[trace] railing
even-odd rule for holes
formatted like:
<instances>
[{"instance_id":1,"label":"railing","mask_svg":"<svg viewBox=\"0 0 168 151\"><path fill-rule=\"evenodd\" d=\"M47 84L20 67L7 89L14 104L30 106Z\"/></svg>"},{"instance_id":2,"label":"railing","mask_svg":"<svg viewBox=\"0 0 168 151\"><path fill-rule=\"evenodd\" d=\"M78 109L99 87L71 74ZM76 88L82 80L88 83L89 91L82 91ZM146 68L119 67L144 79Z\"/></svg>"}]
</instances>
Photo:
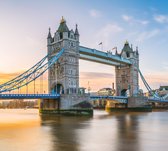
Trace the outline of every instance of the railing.
<instances>
[{"instance_id":1,"label":"railing","mask_svg":"<svg viewBox=\"0 0 168 151\"><path fill-rule=\"evenodd\" d=\"M127 103L128 101L128 97L122 96L90 96L91 99L109 99L114 100L121 103Z\"/></svg>"},{"instance_id":2,"label":"railing","mask_svg":"<svg viewBox=\"0 0 168 151\"><path fill-rule=\"evenodd\" d=\"M60 98L60 94L0 94L0 99L55 99Z\"/></svg>"}]
</instances>

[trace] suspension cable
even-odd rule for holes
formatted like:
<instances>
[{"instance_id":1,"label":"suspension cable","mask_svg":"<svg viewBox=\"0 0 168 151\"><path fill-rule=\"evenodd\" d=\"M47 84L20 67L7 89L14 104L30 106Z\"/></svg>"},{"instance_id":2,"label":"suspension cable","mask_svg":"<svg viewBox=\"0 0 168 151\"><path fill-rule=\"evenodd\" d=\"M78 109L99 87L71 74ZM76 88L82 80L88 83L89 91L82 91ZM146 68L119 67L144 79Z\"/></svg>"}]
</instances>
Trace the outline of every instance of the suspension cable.
<instances>
[{"instance_id":1,"label":"suspension cable","mask_svg":"<svg viewBox=\"0 0 168 151\"><path fill-rule=\"evenodd\" d=\"M39 77L53 65L60 57L63 54L64 50L63 48L61 51L54 56L50 58L52 59L48 60L48 62L44 63L44 60L43 63L41 65L36 68L32 70L31 71L31 72L26 75L22 76L24 77L18 78L20 79L15 78L16 80L11 81L13 82L6 82L9 84L4 84L0 86L0 93L9 91L10 90L14 90L22 87L25 86L33 81ZM27 83L26 81L27 79ZM34 75L36 76L33 76Z\"/></svg>"}]
</instances>

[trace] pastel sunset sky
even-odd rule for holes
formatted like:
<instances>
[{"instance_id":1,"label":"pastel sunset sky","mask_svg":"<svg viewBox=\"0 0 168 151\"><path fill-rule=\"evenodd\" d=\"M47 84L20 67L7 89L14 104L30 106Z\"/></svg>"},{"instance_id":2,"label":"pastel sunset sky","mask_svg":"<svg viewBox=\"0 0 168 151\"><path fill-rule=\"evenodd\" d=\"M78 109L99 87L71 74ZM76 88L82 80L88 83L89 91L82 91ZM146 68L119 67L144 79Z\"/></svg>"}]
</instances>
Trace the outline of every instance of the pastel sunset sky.
<instances>
[{"instance_id":1,"label":"pastel sunset sky","mask_svg":"<svg viewBox=\"0 0 168 151\"><path fill-rule=\"evenodd\" d=\"M27 1L21 0L6 0L0 2L0 84L13 78L32 66L47 54L47 40L48 28L51 27L52 36L58 27L62 16L66 19L69 29L74 29L77 22L80 35L80 45L105 51L111 50L113 47L117 46L118 50L121 50L126 40L135 47L138 46L140 57L140 69L153 90L161 85L168 85L168 8L168 1L162 0L100 0L45 0L31 0ZM106 87L110 87L115 80L115 76L114 67L80 60L80 86L88 87L87 86L89 80L92 91L96 91L101 88ZM140 87L146 91L140 79ZM99 44L101 41L103 44L103 50ZM47 87L47 76L44 82Z\"/></svg>"}]
</instances>

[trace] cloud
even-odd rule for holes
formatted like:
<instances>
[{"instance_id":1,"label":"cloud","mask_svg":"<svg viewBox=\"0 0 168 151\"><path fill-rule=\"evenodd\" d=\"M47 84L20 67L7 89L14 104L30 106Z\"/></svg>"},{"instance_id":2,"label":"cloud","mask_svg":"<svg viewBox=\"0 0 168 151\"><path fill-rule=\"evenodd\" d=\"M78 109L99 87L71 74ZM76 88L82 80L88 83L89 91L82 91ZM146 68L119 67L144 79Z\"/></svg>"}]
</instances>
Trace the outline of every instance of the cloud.
<instances>
[{"instance_id":1,"label":"cloud","mask_svg":"<svg viewBox=\"0 0 168 151\"><path fill-rule=\"evenodd\" d=\"M81 72L80 74L82 79L98 79L102 78L100 79L105 78L114 78L114 75L109 73L105 73L95 72Z\"/></svg>"},{"instance_id":2,"label":"cloud","mask_svg":"<svg viewBox=\"0 0 168 151\"><path fill-rule=\"evenodd\" d=\"M149 21L145 20L137 20L137 22L141 23L139 24L145 25L149 24Z\"/></svg>"},{"instance_id":3,"label":"cloud","mask_svg":"<svg viewBox=\"0 0 168 151\"><path fill-rule=\"evenodd\" d=\"M131 21L133 18L132 16L124 15L122 15L123 20L129 22L127 21Z\"/></svg>"},{"instance_id":4,"label":"cloud","mask_svg":"<svg viewBox=\"0 0 168 151\"><path fill-rule=\"evenodd\" d=\"M143 20L135 19L133 16L125 15L126 14L122 15L122 19L125 21L130 23L131 24L140 24L145 25L149 24L149 21L147 20Z\"/></svg>"},{"instance_id":5,"label":"cloud","mask_svg":"<svg viewBox=\"0 0 168 151\"><path fill-rule=\"evenodd\" d=\"M0 85L5 83L6 82L10 81L11 80L24 72L25 71L22 71L18 72L6 73L0 72ZM43 77L43 89L47 94L48 88L48 81L47 74L44 74ZM41 81L40 76L37 80L36 78L36 92L40 92L41 91L41 87L40 84L42 84ZM34 86L33 82L31 82L28 87L29 89L29 93L34 93ZM22 93L25 93L26 91L26 86L25 86L20 89L22 89ZM17 90L16 94L18 92Z\"/></svg>"},{"instance_id":6,"label":"cloud","mask_svg":"<svg viewBox=\"0 0 168 151\"><path fill-rule=\"evenodd\" d=\"M89 84L91 88L91 91L97 91L102 88L107 87L112 87L112 83L114 82L114 74L108 73L92 72L80 72L80 86L83 87L88 88L88 82L89 80Z\"/></svg>"},{"instance_id":7,"label":"cloud","mask_svg":"<svg viewBox=\"0 0 168 151\"><path fill-rule=\"evenodd\" d=\"M159 23L168 23L168 16L164 15L154 15L154 20Z\"/></svg>"},{"instance_id":8,"label":"cloud","mask_svg":"<svg viewBox=\"0 0 168 151\"><path fill-rule=\"evenodd\" d=\"M162 64L162 68L167 71L168 71L168 62L163 62Z\"/></svg>"},{"instance_id":9,"label":"cloud","mask_svg":"<svg viewBox=\"0 0 168 151\"><path fill-rule=\"evenodd\" d=\"M111 47L111 41L114 37L115 38L117 37L115 36L123 31L123 28L116 24L112 23L110 24L108 24L101 28L96 35L97 40L97 44L101 41L103 40L103 46L107 47Z\"/></svg>"},{"instance_id":10,"label":"cloud","mask_svg":"<svg viewBox=\"0 0 168 151\"><path fill-rule=\"evenodd\" d=\"M94 18L98 18L102 16L102 13L100 11L93 9L89 11L90 16Z\"/></svg>"},{"instance_id":11,"label":"cloud","mask_svg":"<svg viewBox=\"0 0 168 151\"><path fill-rule=\"evenodd\" d=\"M154 37L160 33L160 30L159 29L155 29L151 31L145 31L138 34L137 33L138 37L137 36L136 41L141 42L145 40L147 40Z\"/></svg>"},{"instance_id":12,"label":"cloud","mask_svg":"<svg viewBox=\"0 0 168 151\"><path fill-rule=\"evenodd\" d=\"M2 84L5 80L6 81L10 80L14 78L20 74L21 74L21 72L7 73L5 73L1 72L0 75L0 79Z\"/></svg>"}]
</instances>

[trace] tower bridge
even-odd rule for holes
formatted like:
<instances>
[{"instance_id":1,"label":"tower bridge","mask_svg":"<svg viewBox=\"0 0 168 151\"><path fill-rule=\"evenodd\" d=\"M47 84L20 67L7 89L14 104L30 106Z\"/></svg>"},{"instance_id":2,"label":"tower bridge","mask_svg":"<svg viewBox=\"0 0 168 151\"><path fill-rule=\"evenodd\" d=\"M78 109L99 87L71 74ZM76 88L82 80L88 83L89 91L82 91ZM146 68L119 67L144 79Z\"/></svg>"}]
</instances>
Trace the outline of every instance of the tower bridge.
<instances>
[{"instance_id":1,"label":"tower bridge","mask_svg":"<svg viewBox=\"0 0 168 151\"><path fill-rule=\"evenodd\" d=\"M126 108L141 108L146 107L147 101L142 97L138 98L139 90L139 74L145 85L151 93L151 89L139 69L139 54L138 49L134 50L130 46L128 42L125 43L121 53L117 52L114 54L107 52L103 52L98 50L85 47L79 45L79 39L80 37L77 24L75 30L69 29L64 18L62 18L59 26L53 36L52 35L50 29L48 34L47 41L47 55L35 65L31 68L22 74L11 80L1 85L0 86L0 99L16 99L14 98L34 99L36 98L41 99L41 107L40 111L44 113L52 112L55 113L59 113L63 110L63 113L72 112L81 110L81 112L89 113L93 112L91 108L88 109L87 103L92 99L106 98L127 104ZM79 85L79 59L95 62L108 65L115 66L116 82L116 96L91 96L88 94L81 92ZM5 92L10 92L12 91L28 85L44 74L48 69L48 90L49 94L2 94ZM157 101L161 98L155 94L152 94ZM127 92L129 92L129 96L126 96ZM80 106L75 106L78 104Z\"/></svg>"}]
</instances>

